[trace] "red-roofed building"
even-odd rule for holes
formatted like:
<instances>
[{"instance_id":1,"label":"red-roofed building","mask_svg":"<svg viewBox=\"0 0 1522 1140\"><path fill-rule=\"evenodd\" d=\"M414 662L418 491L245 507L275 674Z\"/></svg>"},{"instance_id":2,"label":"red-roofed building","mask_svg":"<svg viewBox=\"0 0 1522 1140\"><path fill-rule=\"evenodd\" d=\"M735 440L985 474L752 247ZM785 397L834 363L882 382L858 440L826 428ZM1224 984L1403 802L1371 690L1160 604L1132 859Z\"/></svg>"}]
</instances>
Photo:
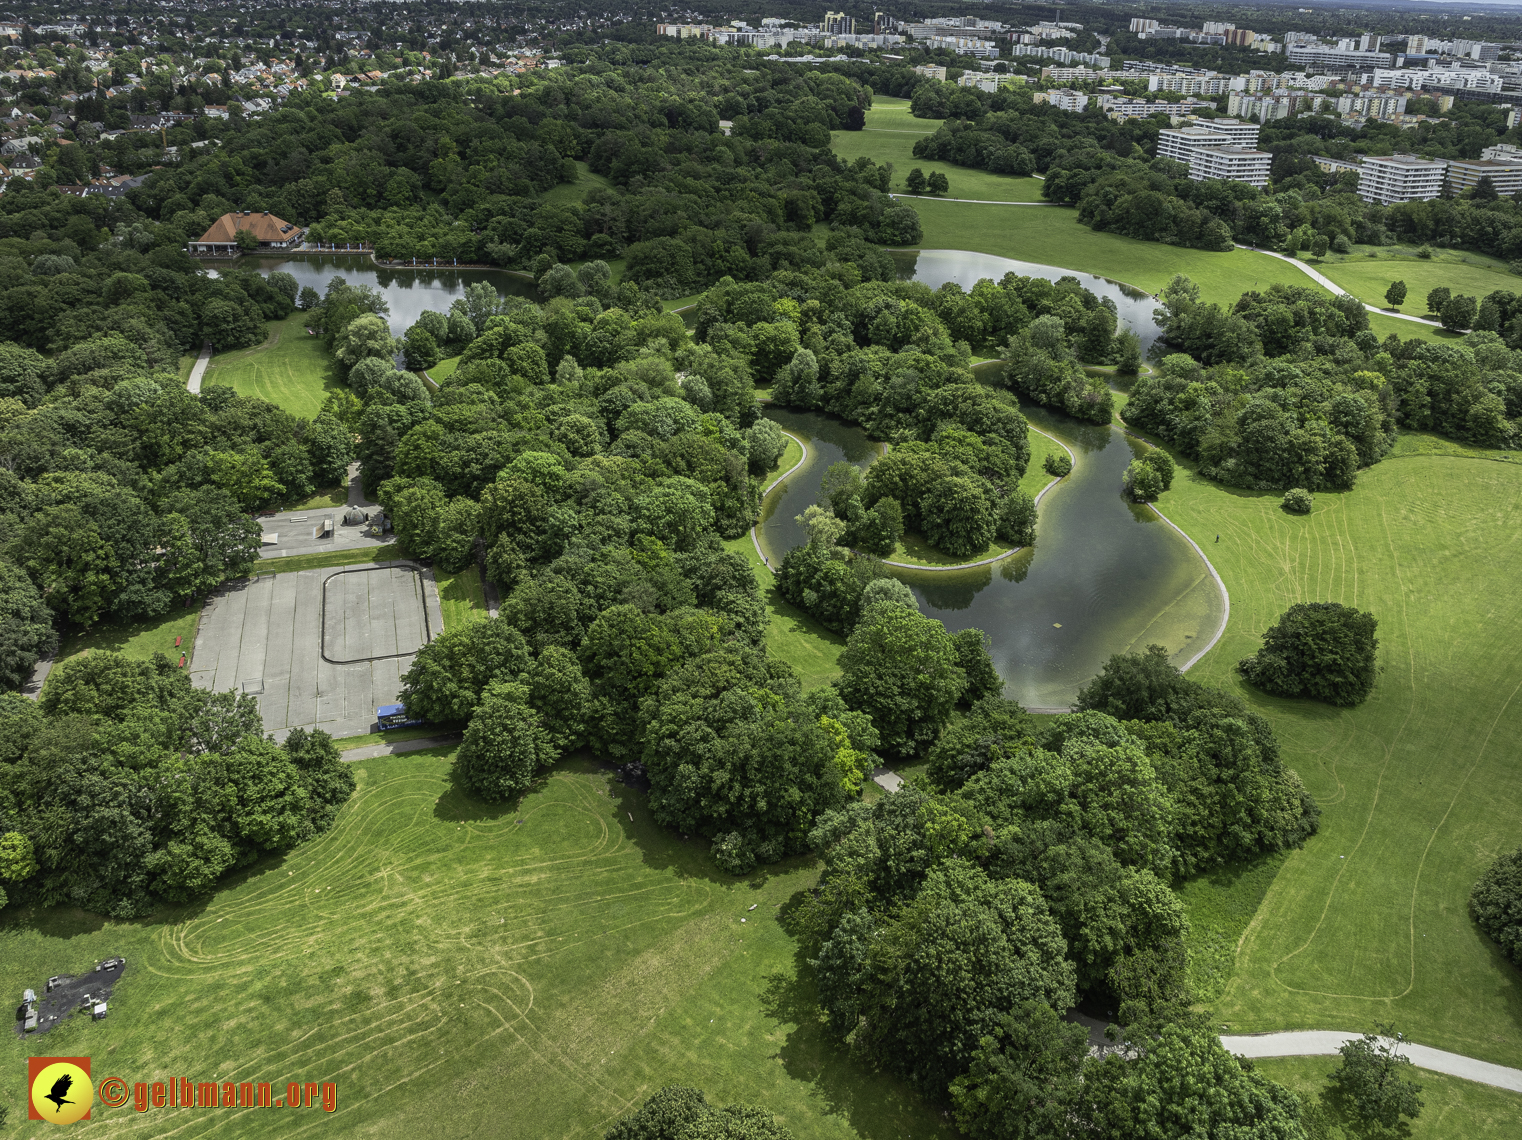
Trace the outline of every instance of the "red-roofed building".
<instances>
[{"instance_id":1,"label":"red-roofed building","mask_svg":"<svg viewBox=\"0 0 1522 1140\"><path fill-rule=\"evenodd\" d=\"M189 244L189 252L197 254L233 255L238 252L236 235L240 231L249 230L257 240L260 249L289 249L301 244L305 233L304 229L265 212L242 211L225 214L215 221L201 238Z\"/></svg>"}]
</instances>

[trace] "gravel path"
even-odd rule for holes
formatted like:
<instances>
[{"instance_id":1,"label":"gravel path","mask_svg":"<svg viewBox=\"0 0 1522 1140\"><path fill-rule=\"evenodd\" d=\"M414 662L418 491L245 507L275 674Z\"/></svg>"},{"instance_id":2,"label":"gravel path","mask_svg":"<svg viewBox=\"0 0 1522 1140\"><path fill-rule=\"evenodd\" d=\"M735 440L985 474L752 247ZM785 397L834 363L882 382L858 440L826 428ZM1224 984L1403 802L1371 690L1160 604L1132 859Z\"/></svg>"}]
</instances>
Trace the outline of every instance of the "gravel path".
<instances>
[{"instance_id":1,"label":"gravel path","mask_svg":"<svg viewBox=\"0 0 1522 1140\"><path fill-rule=\"evenodd\" d=\"M1246 1036L1221 1036L1221 1042L1229 1052L1250 1058L1268 1058L1292 1056L1333 1056L1345 1042L1358 1039L1360 1034L1341 1031L1287 1031ZM1516 1092L1522 1092L1522 1071L1403 1041L1400 1051L1418 1067Z\"/></svg>"}]
</instances>

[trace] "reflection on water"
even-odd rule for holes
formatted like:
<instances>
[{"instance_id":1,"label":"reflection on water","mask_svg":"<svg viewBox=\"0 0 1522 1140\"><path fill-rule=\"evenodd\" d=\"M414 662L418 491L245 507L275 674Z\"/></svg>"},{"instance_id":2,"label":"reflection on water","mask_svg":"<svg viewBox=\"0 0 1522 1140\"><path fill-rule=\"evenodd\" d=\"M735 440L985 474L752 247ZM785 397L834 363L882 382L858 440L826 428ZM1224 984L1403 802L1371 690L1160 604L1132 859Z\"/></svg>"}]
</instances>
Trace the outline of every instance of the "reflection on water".
<instances>
[{"instance_id":1,"label":"reflection on water","mask_svg":"<svg viewBox=\"0 0 1522 1140\"><path fill-rule=\"evenodd\" d=\"M997 282L1007 273L1056 281L1065 276L1076 278L1080 284L1098 296L1110 298L1115 304L1120 325L1130 328L1141 340L1144 353L1149 351L1160 333L1152 314L1157 304L1150 294L1133 286L1088 273L968 251L941 250L893 251L901 280L915 280L936 288L950 280L968 291L980 279L987 278Z\"/></svg>"},{"instance_id":2,"label":"reflection on water","mask_svg":"<svg viewBox=\"0 0 1522 1140\"><path fill-rule=\"evenodd\" d=\"M390 326L393 333L400 336L426 309L446 313L454 300L463 296L466 286L479 281L489 282L502 295L534 298L537 294L532 282L499 270L439 268L396 269L380 266L364 255L323 254L296 257L268 256L240 258L239 268L250 266L265 276L277 270L292 274L300 286L310 286L322 294L333 276L341 276L351 285L369 285L385 295L390 307Z\"/></svg>"},{"instance_id":3,"label":"reflection on water","mask_svg":"<svg viewBox=\"0 0 1522 1140\"><path fill-rule=\"evenodd\" d=\"M952 632L974 626L989 634L994 663L1006 682L1006 695L1031 708L1065 707L1111 655L1162 643L1180 665L1213 635L1222 617L1222 599L1206 568L1184 538L1147 507L1128 502L1121 493L1121 477L1128 463L1147 446L1112 428L1087 424L1028 404L1021 409L1033 425L1064 441L1078 459L1073 474L1042 500L1037 545L996 564L960 571L891 571L914 590L924 612L941 619ZM808 444L808 461L769 498L759 535L773 566L786 551L806 539L794 518L816 499L825 469L842 459L866 466L877 448L860 429L823 414L768 408L766 414Z\"/></svg>"}]
</instances>

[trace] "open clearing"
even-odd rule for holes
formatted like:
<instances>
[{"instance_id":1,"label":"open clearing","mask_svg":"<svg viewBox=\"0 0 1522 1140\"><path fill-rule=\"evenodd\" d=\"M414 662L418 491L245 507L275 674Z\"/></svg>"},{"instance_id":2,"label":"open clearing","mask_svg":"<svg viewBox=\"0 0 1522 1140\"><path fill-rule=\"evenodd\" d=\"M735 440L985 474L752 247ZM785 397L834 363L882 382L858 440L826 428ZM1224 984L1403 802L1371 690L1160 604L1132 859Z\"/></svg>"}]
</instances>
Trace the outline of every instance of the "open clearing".
<instances>
[{"instance_id":1,"label":"open clearing","mask_svg":"<svg viewBox=\"0 0 1522 1140\"><path fill-rule=\"evenodd\" d=\"M289 1136L304 1127L350 1136L431 1137L512 1133L543 1139L599 1137L611 1119L666 1083L697 1084L716 1102L755 1101L777 1112L801 1140L952 1138L950 1125L898 1083L863 1069L822 1036L796 972L795 944L779 920L815 880L818 868L793 861L740 881L714 875L706 846L654 827L643 800L587 761L566 760L519 807L486 809L453 790L447 752L432 751L358 762L358 790L329 835L235 877L211 899L140 922L113 922L65 908L8 914L0 932L0 987L6 992L119 952L134 965L113 996L109 1020L64 1023L44 1040L51 1055L93 1055L96 1079L153 1080L182 1075L202 1079L337 1082L338 1114L229 1110L172 1116L176 1136ZM120 1137L162 1136L169 1116L96 1108ZM0 1087L0 1100L24 1120L18 1080Z\"/></svg>"},{"instance_id":2,"label":"open clearing","mask_svg":"<svg viewBox=\"0 0 1522 1140\"><path fill-rule=\"evenodd\" d=\"M1313 514L1297 518L1282 511L1277 494L1221 489L1185 469L1158 506L1207 550L1231 593L1231 620L1221 642L1190 675L1235 690L1272 722L1286 756L1323 808L1320 834L1287 859L1242 938L1233 974L1211 1008L1234 1032L1370 1026L1388 1021L1423 1044L1514 1067L1522 1063L1522 991L1516 971L1475 927L1466 910L1469 891L1490 860L1518 842L1516 806L1522 785L1515 744L1522 729L1522 605L1512 585L1522 567L1522 470L1510 463L1436 455L1390 459L1363 473L1351 494L1319 494ZM1353 604L1378 616L1381 674L1371 699L1355 710L1267 697L1242 686L1232 666L1260 645L1257 635L1293 602L1324 600Z\"/></svg>"},{"instance_id":3,"label":"open clearing","mask_svg":"<svg viewBox=\"0 0 1522 1140\"><path fill-rule=\"evenodd\" d=\"M443 627L432 573L396 563L353 569L325 568L239 580L222 588L207 601L197 636L191 676L196 686L217 691L232 689L257 696L266 730L281 738L293 727L319 727L338 737L366 733L375 725L375 707L396 701L404 674L417 650Z\"/></svg>"},{"instance_id":4,"label":"open clearing","mask_svg":"<svg viewBox=\"0 0 1522 1140\"><path fill-rule=\"evenodd\" d=\"M1466 260L1455 252L1446 252L1428 260L1411 257L1368 257L1356 255L1315 264L1319 271L1367 304L1386 307L1385 291L1394 280L1403 280L1408 288L1407 298L1400 311L1409 315L1426 316L1426 296L1434 287L1445 286L1455 293L1469 295L1479 299L1496 290L1522 292L1522 278L1491 266L1488 259Z\"/></svg>"},{"instance_id":5,"label":"open clearing","mask_svg":"<svg viewBox=\"0 0 1522 1140\"><path fill-rule=\"evenodd\" d=\"M832 131L831 149L849 162L863 155L878 163L891 163L894 167L891 190L896 193L905 193L904 179L911 169L918 167L927 175L936 171L947 175L950 187L946 197L1006 201L1041 201L1041 180L1033 178L989 173L944 162L914 158L912 147L920 137L934 133L942 125L940 121L914 118L909 111L909 100L874 95L873 106L866 114L866 128L862 131Z\"/></svg>"},{"instance_id":6,"label":"open clearing","mask_svg":"<svg viewBox=\"0 0 1522 1140\"><path fill-rule=\"evenodd\" d=\"M301 417L315 419L328 393L345 389L326 350L323 338L310 335L305 328L306 315L299 311L283 321L268 323L269 336L263 344L250 348L220 353L212 357L203 381L203 388L216 384L231 385L240 396L261 398Z\"/></svg>"}]
</instances>

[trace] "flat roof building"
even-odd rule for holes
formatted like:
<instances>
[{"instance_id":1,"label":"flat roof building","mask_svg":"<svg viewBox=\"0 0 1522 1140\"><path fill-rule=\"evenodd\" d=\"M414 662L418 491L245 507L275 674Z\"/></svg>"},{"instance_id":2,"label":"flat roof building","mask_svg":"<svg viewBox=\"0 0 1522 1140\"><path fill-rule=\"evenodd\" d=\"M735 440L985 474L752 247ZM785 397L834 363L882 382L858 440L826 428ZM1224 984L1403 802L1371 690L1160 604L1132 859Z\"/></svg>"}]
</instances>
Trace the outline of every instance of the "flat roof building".
<instances>
[{"instance_id":1,"label":"flat roof building","mask_svg":"<svg viewBox=\"0 0 1522 1140\"><path fill-rule=\"evenodd\" d=\"M1391 205L1409 201L1431 200L1439 196L1449 164L1441 160L1424 160L1411 155L1366 156L1360 169L1359 195L1364 201L1384 205Z\"/></svg>"},{"instance_id":2,"label":"flat roof building","mask_svg":"<svg viewBox=\"0 0 1522 1140\"><path fill-rule=\"evenodd\" d=\"M1268 184L1272 155L1258 150L1234 146L1199 147L1193 152L1189 161L1189 177L1196 181L1216 179L1241 182L1262 189Z\"/></svg>"},{"instance_id":3,"label":"flat roof building","mask_svg":"<svg viewBox=\"0 0 1522 1140\"><path fill-rule=\"evenodd\" d=\"M1447 174L1451 190L1457 195L1477 186L1482 177L1488 177L1499 196L1508 197L1522 191L1522 154L1508 160L1453 160L1449 162Z\"/></svg>"}]
</instances>

